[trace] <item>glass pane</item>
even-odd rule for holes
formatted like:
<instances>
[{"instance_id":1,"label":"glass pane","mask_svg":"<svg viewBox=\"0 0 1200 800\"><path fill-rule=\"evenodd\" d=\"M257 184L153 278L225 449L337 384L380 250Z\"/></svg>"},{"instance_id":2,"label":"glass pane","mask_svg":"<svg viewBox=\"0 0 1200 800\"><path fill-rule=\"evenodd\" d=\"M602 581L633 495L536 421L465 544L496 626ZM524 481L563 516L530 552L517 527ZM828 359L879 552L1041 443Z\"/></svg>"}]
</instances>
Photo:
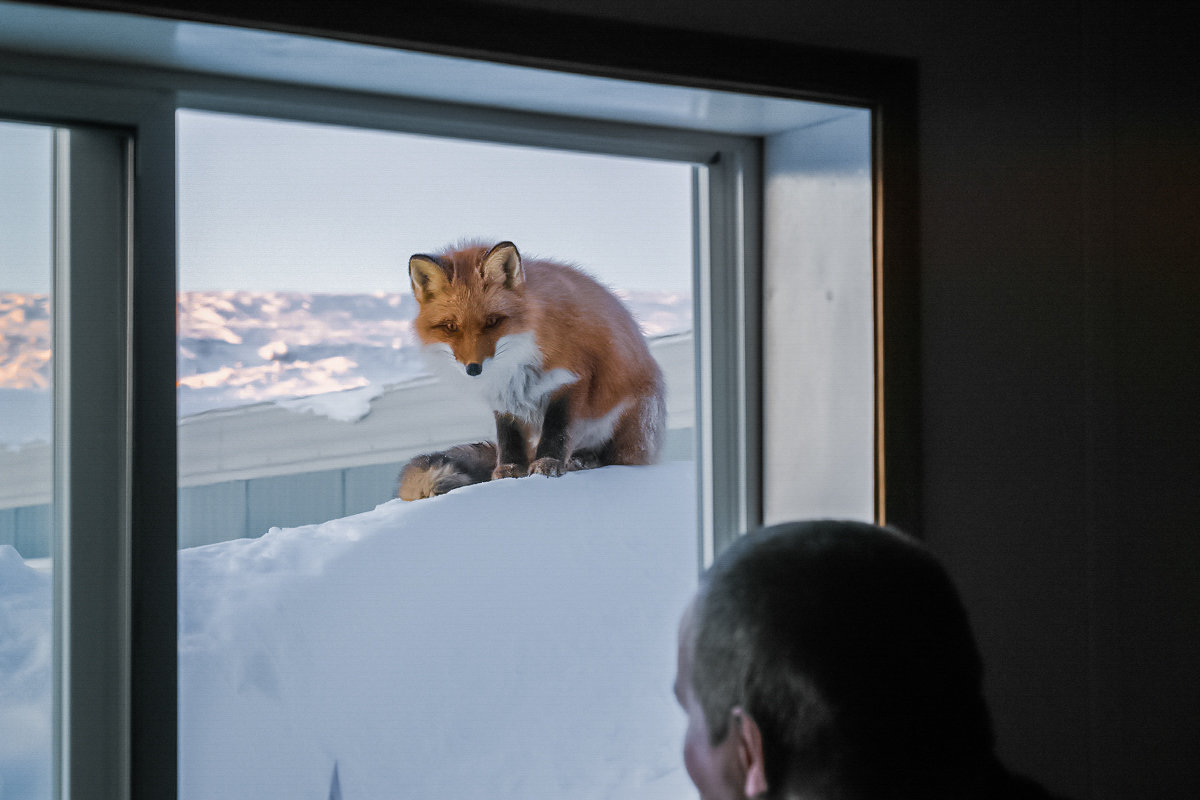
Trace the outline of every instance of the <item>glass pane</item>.
<instances>
[{"instance_id":1,"label":"glass pane","mask_svg":"<svg viewBox=\"0 0 1200 800\"><path fill-rule=\"evenodd\" d=\"M184 111L179 121L180 777L181 797L339 796L528 798L569 796L676 797L690 792L677 754L682 722L671 697L675 626L698 573L692 320L693 166L680 164ZM430 368L413 323L419 306L409 287L409 255L435 253L468 237L515 242L534 282L533 254L578 264L612 289L630 310L666 381L666 436L660 465L620 466L472 485L413 502L395 501L398 471L414 456L496 437L494 415L458 360L448 376ZM583 329L610 324L608 310L539 329L535 341L576 348Z\"/></svg>"},{"instance_id":2,"label":"glass pane","mask_svg":"<svg viewBox=\"0 0 1200 800\"><path fill-rule=\"evenodd\" d=\"M50 447L53 410L51 321L52 229L52 128L0 122L0 797L49 798L52 792L51 533L52 460Z\"/></svg>"}]
</instances>

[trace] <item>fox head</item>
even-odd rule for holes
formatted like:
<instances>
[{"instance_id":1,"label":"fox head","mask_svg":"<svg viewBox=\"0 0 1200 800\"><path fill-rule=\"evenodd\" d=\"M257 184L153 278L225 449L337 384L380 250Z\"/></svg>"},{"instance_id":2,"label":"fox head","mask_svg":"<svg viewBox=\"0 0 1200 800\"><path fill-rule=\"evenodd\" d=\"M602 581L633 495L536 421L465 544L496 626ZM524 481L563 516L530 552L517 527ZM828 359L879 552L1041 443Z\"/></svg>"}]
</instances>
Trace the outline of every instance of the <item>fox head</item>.
<instances>
[{"instance_id":1,"label":"fox head","mask_svg":"<svg viewBox=\"0 0 1200 800\"><path fill-rule=\"evenodd\" d=\"M471 246L434 256L419 254L410 257L409 272L413 292L420 306L414 325L418 337L425 346L444 345L470 377L481 375L486 361L495 355L498 341L507 334L523 331L526 327L525 284L521 257L515 245L506 241L491 247Z\"/></svg>"}]
</instances>

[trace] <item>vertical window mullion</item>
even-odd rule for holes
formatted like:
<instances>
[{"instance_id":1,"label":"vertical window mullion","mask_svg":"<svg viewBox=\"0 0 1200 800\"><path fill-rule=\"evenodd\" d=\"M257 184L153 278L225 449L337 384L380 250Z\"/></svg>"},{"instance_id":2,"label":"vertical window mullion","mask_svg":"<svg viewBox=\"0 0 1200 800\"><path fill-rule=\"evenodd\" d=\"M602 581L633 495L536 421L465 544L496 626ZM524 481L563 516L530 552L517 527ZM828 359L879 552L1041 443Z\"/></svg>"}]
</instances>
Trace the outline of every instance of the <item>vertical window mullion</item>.
<instances>
[{"instance_id":1,"label":"vertical window mullion","mask_svg":"<svg viewBox=\"0 0 1200 800\"><path fill-rule=\"evenodd\" d=\"M129 379L130 564L131 646L130 685L136 688L130 702L130 797L171 800L177 796L177 562L176 301L176 97L168 93L146 107L137 127L132 278L130 287L129 348L134 366Z\"/></svg>"},{"instance_id":2,"label":"vertical window mullion","mask_svg":"<svg viewBox=\"0 0 1200 800\"><path fill-rule=\"evenodd\" d=\"M55 266L54 270L55 426L54 480L55 538L55 796L64 799L127 797L129 790L129 507L127 398L128 350L128 140L125 134L73 127L55 132Z\"/></svg>"},{"instance_id":3,"label":"vertical window mullion","mask_svg":"<svg viewBox=\"0 0 1200 800\"><path fill-rule=\"evenodd\" d=\"M761 522L757 436L758 424L758 268L758 228L754 220L760 190L756 148L750 145L722 150L707 168L701 191L706 201L706 211L700 215L708 230L707 280L699 282L701 297L698 316L702 375L700 425L702 433L702 556L705 565L741 533Z\"/></svg>"}]
</instances>

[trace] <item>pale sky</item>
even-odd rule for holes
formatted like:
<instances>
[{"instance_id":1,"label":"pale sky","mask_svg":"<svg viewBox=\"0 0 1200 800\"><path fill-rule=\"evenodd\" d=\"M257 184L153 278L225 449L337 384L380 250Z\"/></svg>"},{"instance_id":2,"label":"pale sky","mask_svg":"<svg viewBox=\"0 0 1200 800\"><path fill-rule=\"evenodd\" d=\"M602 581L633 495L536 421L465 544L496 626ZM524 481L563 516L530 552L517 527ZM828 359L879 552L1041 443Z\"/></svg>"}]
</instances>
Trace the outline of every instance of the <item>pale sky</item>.
<instances>
[{"instance_id":1,"label":"pale sky","mask_svg":"<svg viewBox=\"0 0 1200 800\"><path fill-rule=\"evenodd\" d=\"M179 246L180 288L353 292L408 291L407 260L413 252L431 252L465 238L514 241L524 253L576 262L614 288L690 290L692 262L691 166L683 164L488 144L182 110L179 115ZM0 122L0 291L48 292L50 245L50 129Z\"/></svg>"},{"instance_id":2,"label":"pale sky","mask_svg":"<svg viewBox=\"0 0 1200 800\"><path fill-rule=\"evenodd\" d=\"M50 286L51 240L51 128L0 122L0 292L7 291L47 294Z\"/></svg>"},{"instance_id":3,"label":"pale sky","mask_svg":"<svg viewBox=\"0 0 1200 800\"><path fill-rule=\"evenodd\" d=\"M363 292L408 290L407 257L416 252L433 252L461 239L512 240L523 253L574 261L616 288L690 290L692 255L691 166L683 164L592 155L185 111L179 114L179 188L181 289L231 288Z\"/></svg>"}]
</instances>

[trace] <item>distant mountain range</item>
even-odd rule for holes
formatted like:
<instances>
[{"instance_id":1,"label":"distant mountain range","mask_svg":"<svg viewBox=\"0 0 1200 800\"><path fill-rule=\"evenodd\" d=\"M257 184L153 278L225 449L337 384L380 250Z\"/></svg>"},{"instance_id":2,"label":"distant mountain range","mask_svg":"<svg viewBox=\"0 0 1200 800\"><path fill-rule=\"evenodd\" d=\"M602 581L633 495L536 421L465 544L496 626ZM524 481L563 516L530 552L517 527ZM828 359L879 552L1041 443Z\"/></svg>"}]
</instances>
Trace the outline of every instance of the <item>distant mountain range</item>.
<instances>
[{"instance_id":1,"label":"distant mountain range","mask_svg":"<svg viewBox=\"0 0 1200 800\"><path fill-rule=\"evenodd\" d=\"M178 368L180 412L184 416L210 409L396 382L422 373L424 369L412 332L411 320L415 314L415 300L407 294L338 295L289 292L221 292L183 292L179 298L179 353Z\"/></svg>"},{"instance_id":2,"label":"distant mountain range","mask_svg":"<svg viewBox=\"0 0 1200 800\"><path fill-rule=\"evenodd\" d=\"M48 307L48 298L44 295L0 293L0 389L48 389L52 378L51 355L51 322Z\"/></svg>"},{"instance_id":3,"label":"distant mountain range","mask_svg":"<svg viewBox=\"0 0 1200 800\"><path fill-rule=\"evenodd\" d=\"M179 294L179 351L178 370L180 414L185 416L213 409L403 381L426 373L410 324L417 310L412 295L397 293L353 294L320 294L292 292L203 291ZM0 293L0 400L9 412L19 413L27 402L13 402L17 394L45 392L52 378L49 302L45 295ZM619 292L649 338L691 330L692 302L689 294L665 292ZM12 418L0 433L0 441L14 442L12 430L32 430L43 426L29 419L29 428Z\"/></svg>"}]
</instances>

